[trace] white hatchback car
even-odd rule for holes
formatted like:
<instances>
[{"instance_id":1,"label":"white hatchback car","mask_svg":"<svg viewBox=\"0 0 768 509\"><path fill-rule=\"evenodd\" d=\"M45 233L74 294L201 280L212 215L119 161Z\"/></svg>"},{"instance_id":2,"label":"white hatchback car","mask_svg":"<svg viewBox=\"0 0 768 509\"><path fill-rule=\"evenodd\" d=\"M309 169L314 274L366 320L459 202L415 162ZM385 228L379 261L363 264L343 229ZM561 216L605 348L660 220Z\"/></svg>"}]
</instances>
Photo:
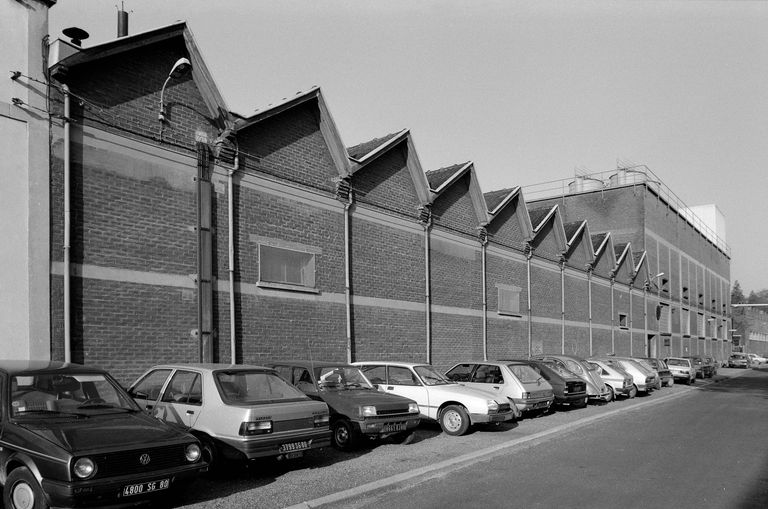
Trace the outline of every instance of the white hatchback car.
<instances>
[{"instance_id":1,"label":"white hatchback car","mask_svg":"<svg viewBox=\"0 0 768 509\"><path fill-rule=\"evenodd\" d=\"M370 362L356 362L352 364L359 366L371 383L377 386L378 390L410 398L418 403L422 418L438 421L444 432L449 435L462 435L468 431L470 425L481 423L499 423L512 420L520 416L519 410L504 397L488 392L465 386L449 380L432 366L427 364L385 361L374 361Z\"/></svg>"},{"instance_id":2,"label":"white hatchback car","mask_svg":"<svg viewBox=\"0 0 768 509\"><path fill-rule=\"evenodd\" d=\"M452 381L461 383L466 386L493 392L512 401L521 412L531 412L535 411L546 412L552 404L554 397L552 386L538 373L526 363L513 361L476 361L459 363L454 366L446 372L446 377Z\"/></svg>"}]
</instances>

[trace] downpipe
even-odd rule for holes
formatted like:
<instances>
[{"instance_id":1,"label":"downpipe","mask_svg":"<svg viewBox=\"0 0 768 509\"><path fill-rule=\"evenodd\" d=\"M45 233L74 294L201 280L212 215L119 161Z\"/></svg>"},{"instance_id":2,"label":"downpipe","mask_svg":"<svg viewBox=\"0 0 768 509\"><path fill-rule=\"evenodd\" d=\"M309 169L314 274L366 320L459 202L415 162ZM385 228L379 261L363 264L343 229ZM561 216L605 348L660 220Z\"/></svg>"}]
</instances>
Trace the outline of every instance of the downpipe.
<instances>
[{"instance_id":1,"label":"downpipe","mask_svg":"<svg viewBox=\"0 0 768 509\"><path fill-rule=\"evenodd\" d=\"M431 322L431 312L430 273L430 236L429 232L432 222L430 217L423 225L424 230L425 280L425 316L426 338L426 363L431 365L432 359L431 353L432 347Z\"/></svg>"},{"instance_id":2,"label":"downpipe","mask_svg":"<svg viewBox=\"0 0 768 509\"><path fill-rule=\"evenodd\" d=\"M353 198L350 190L347 201L344 205L344 228L345 250L345 302L346 324L346 354L348 363L353 362L352 355L352 330L351 322L352 318L351 309L351 288L350 245L350 210Z\"/></svg>"},{"instance_id":3,"label":"downpipe","mask_svg":"<svg viewBox=\"0 0 768 509\"><path fill-rule=\"evenodd\" d=\"M71 191L70 187L71 173L71 162L70 145L71 141L70 128L70 100L69 87L65 84L61 86L64 94L64 170L63 180L64 190L63 204L64 208L63 273L63 302L64 336L64 361L67 363L71 362L71 284L70 269L71 231Z\"/></svg>"},{"instance_id":4,"label":"downpipe","mask_svg":"<svg viewBox=\"0 0 768 509\"><path fill-rule=\"evenodd\" d=\"M234 192L233 180L234 174L239 168L239 155L235 154L233 169L229 169L227 182L228 188L228 262L229 288L230 333L231 363L236 365L236 334L235 329L236 325L235 294L235 283L234 279L235 273L234 223Z\"/></svg>"}]
</instances>

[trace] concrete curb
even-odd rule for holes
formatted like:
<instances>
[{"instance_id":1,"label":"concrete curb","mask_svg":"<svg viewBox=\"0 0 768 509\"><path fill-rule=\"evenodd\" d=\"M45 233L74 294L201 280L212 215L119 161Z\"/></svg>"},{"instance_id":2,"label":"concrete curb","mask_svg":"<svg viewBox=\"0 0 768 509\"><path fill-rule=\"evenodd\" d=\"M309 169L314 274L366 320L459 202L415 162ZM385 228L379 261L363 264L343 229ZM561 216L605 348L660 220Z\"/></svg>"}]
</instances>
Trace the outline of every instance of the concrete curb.
<instances>
[{"instance_id":1,"label":"concrete curb","mask_svg":"<svg viewBox=\"0 0 768 509\"><path fill-rule=\"evenodd\" d=\"M710 379L694 386L688 386L681 392L671 394L634 404L633 406L620 408L565 424L521 438L491 447L443 461L429 466L416 469L311 500L302 502L285 508L286 509L317 509L327 505L329 506L401 483L422 477L426 479L431 475L441 474L487 460L511 448L535 441L554 434L574 430L595 422L615 415L666 402L682 397L690 392L710 385L717 382ZM735 374L727 378L737 378L745 374L749 371L745 369L743 373Z\"/></svg>"}]
</instances>

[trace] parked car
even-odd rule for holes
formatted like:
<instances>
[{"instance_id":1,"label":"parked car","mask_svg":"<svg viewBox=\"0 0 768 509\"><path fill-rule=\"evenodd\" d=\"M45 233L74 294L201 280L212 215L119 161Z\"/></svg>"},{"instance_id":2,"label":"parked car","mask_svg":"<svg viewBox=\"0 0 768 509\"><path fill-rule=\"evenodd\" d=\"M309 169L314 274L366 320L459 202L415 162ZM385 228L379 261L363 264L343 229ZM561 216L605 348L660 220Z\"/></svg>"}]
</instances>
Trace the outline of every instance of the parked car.
<instances>
[{"instance_id":1,"label":"parked car","mask_svg":"<svg viewBox=\"0 0 768 509\"><path fill-rule=\"evenodd\" d=\"M676 381L679 380L688 385L695 382L696 378L696 370L690 359L679 357L668 357L664 359L673 377Z\"/></svg>"},{"instance_id":2,"label":"parked car","mask_svg":"<svg viewBox=\"0 0 768 509\"><path fill-rule=\"evenodd\" d=\"M574 356L558 354L545 354L531 357L533 359L553 362L573 373L586 382L588 395L589 399L599 401L609 401L612 397L611 392L602 380L597 370L584 359Z\"/></svg>"},{"instance_id":3,"label":"parked car","mask_svg":"<svg viewBox=\"0 0 768 509\"><path fill-rule=\"evenodd\" d=\"M632 358L626 357L607 356L598 358L611 365L615 365L627 372L632 377L634 386L637 392L648 394L655 388L656 380L653 374L646 368Z\"/></svg>"},{"instance_id":4,"label":"parked car","mask_svg":"<svg viewBox=\"0 0 768 509\"><path fill-rule=\"evenodd\" d=\"M749 357L750 361L750 365L753 367L768 362L768 359L757 354L753 353L747 353L748 358Z\"/></svg>"},{"instance_id":5,"label":"parked car","mask_svg":"<svg viewBox=\"0 0 768 509\"><path fill-rule=\"evenodd\" d=\"M201 440L205 459L216 469L225 460L238 461L270 456L285 459L300 457L306 450L330 446L329 411L325 404L313 401L301 392L280 378L274 370L264 367L245 365L211 364L166 364L152 367L138 378L129 388L129 394L145 411L157 418L191 432Z\"/></svg>"},{"instance_id":6,"label":"parked car","mask_svg":"<svg viewBox=\"0 0 768 509\"><path fill-rule=\"evenodd\" d=\"M583 406L587 405L588 399L585 382L574 374L563 368L559 364L533 360L511 359L513 360L501 360L501 362L518 362L527 364L535 371L545 378L553 389L554 400L553 405Z\"/></svg>"},{"instance_id":7,"label":"parked car","mask_svg":"<svg viewBox=\"0 0 768 509\"><path fill-rule=\"evenodd\" d=\"M349 450L357 446L362 439L407 438L419 424L419 405L412 399L391 394L384 394L377 391L357 366L344 363L308 361L274 361L267 364L276 369L284 379L292 383L311 398L325 402L330 410L330 423L333 445L342 450Z\"/></svg>"},{"instance_id":8,"label":"parked car","mask_svg":"<svg viewBox=\"0 0 768 509\"><path fill-rule=\"evenodd\" d=\"M387 361L355 362L362 369L364 373L381 391L410 398L418 403L422 418L434 420L438 422L445 433L449 435L464 435L471 426L480 423L499 423L509 421L520 417L520 411L507 399L497 394L465 386L448 379L429 364Z\"/></svg>"},{"instance_id":9,"label":"parked car","mask_svg":"<svg viewBox=\"0 0 768 509\"><path fill-rule=\"evenodd\" d=\"M739 352L733 352L728 359L728 368L747 368L751 367L751 363L749 358L746 354Z\"/></svg>"},{"instance_id":10,"label":"parked car","mask_svg":"<svg viewBox=\"0 0 768 509\"><path fill-rule=\"evenodd\" d=\"M662 378L658 372L649 361L648 358L634 357L629 358L639 364L652 375L653 379L651 383L653 389L658 390L662 389Z\"/></svg>"},{"instance_id":11,"label":"parked car","mask_svg":"<svg viewBox=\"0 0 768 509\"><path fill-rule=\"evenodd\" d=\"M702 356L697 355L685 356L685 357L691 359L693 365L696 370L696 376L703 379L712 376L712 367L705 362Z\"/></svg>"},{"instance_id":12,"label":"parked car","mask_svg":"<svg viewBox=\"0 0 768 509\"><path fill-rule=\"evenodd\" d=\"M492 392L511 401L522 412L546 412L550 407L554 399L554 395L552 387L541 374L533 370L528 364L512 361L505 362L495 361L477 361L457 364L445 373L447 378L464 385Z\"/></svg>"},{"instance_id":13,"label":"parked car","mask_svg":"<svg viewBox=\"0 0 768 509\"><path fill-rule=\"evenodd\" d=\"M717 374L718 367L718 363L714 357L710 356L704 356L703 359L706 364L710 367L711 376L713 376Z\"/></svg>"},{"instance_id":14,"label":"parked car","mask_svg":"<svg viewBox=\"0 0 768 509\"><path fill-rule=\"evenodd\" d=\"M656 358L641 358L644 360L655 370L660 378L661 386L670 386L674 385L674 378L671 371L667 365L664 360Z\"/></svg>"},{"instance_id":15,"label":"parked car","mask_svg":"<svg viewBox=\"0 0 768 509\"><path fill-rule=\"evenodd\" d=\"M632 377L625 371L621 368L615 365L611 365L603 361L596 359L588 359L589 362L595 365L602 379L611 392L613 399L620 396L631 398L635 396L637 391L634 385Z\"/></svg>"},{"instance_id":16,"label":"parked car","mask_svg":"<svg viewBox=\"0 0 768 509\"><path fill-rule=\"evenodd\" d=\"M105 370L70 363L0 360L0 481L3 486L3 504L6 509L89 506L139 503L181 487L207 469L198 440L190 434L178 430L143 413L126 392Z\"/></svg>"}]
</instances>

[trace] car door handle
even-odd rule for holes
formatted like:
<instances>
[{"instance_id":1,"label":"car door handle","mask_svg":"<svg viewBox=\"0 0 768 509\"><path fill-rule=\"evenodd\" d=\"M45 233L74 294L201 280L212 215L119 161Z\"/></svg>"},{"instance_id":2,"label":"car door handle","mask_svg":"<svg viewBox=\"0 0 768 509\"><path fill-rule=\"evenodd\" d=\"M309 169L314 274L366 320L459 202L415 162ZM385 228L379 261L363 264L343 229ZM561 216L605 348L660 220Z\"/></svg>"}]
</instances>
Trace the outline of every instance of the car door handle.
<instances>
[{"instance_id":1,"label":"car door handle","mask_svg":"<svg viewBox=\"0 0 768 509\"><path fill-rule=\"evenodd\" d=\"M194 411L192 410L186 410L186 415L194 415Z\"/></svg>"},{"instance_id":2,"label":"car door handle","mask_svg":"<svg viewBox=\"0 0 768 509\"><path fill-rule=\"evenodd\" d=\"M393 387L392 386L388 386L387 389L388 390L393 390Z\"/></svg>"},{"instance_id":3,"label":"car door handle","mask_svg":"<svg viewBox=\"0 0 768 509\"><path fill-rule=\"evenodd\" d=\"M153 407L153 405L148 405L150 404L146 405L145 409L147 410L151 410Z\"/></svg>"}]
</instances>

